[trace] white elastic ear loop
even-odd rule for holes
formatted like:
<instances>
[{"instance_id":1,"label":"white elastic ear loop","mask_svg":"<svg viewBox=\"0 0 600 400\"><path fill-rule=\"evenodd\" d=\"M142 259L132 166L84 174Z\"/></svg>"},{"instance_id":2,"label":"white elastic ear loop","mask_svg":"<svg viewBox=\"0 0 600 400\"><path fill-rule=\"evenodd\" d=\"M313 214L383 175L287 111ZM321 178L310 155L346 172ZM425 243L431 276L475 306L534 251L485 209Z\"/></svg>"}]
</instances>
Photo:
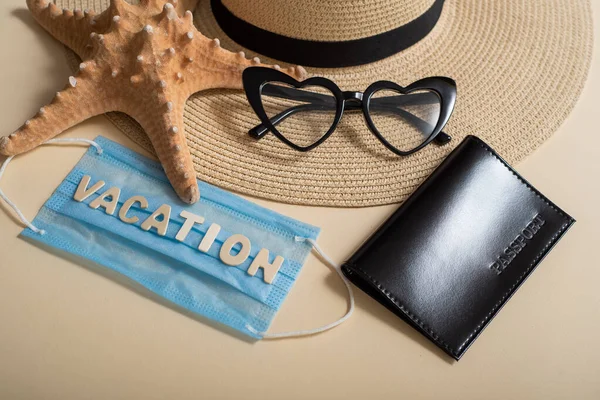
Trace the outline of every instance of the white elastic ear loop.
<instances>
[{"instance_id":1,"label":"white elastic ear loop","mask_svg":"<svg viewBox=\"0 0 600 400\"><path fill-rule=\"evenodd\" d=\"M251 332L265 339L274 339L294 337L307 336L323 332L331 329L341 324L351 317L354 310L354 294L350 283L343 274L339 265L336 264L331 258L327 256L314 240L309 238L299 237L295 237L296 242L309 242L326 263L336 271L345 285L346 286L349 300L349 305L348 310L344 316L332 323L314 329L294 331L278 333L272 333L260 332L249 325L245 327Z\"/></svg>"},{"instance_id":2,"label":"white elastic ear loop","mask_svg":"<svg viewBox=\"0 0 600 400\"><path fill-rule=\"evenodd\" d=\"M23 224L36 233L43 235L46 233L43 229L40 229L35 226L27 219L16 205L16 204L9 199L4 192L0 188L0 198L5 201L8 206L12 208ZM81 138L63 138L59 139L51 139L41 145L60 143L85 143L95 147L98 153L101 155L103 150L99 144L91 140ZM0 181L8 165L15 156L10 156L5 160L0 168Z\"/></svg>"}]
</instances>

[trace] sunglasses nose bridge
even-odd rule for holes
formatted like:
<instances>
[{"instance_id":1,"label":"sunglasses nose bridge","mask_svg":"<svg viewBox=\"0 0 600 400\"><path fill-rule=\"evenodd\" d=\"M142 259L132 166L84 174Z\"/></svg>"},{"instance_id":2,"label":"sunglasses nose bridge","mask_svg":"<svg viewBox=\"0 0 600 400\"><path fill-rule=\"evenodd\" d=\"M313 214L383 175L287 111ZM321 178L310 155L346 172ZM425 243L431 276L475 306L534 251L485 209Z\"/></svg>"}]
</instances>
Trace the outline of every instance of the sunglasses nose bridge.
<instances>
[{"instance_id":1,"label":"sunglasses nose bridge","mask_svg":"<svg viewBox=\"0 0 600 400\"><path fill-rule=\"evenodd\" d=\"M357 103L355 104L360 105L362 104L363 94L364 93L360 92L345 91L343 94L344 100L348 102Z\"/></svg>"},{"instance_id":2,"label":"sunglasses nose bridge","mask_svg":"<svg viewBox=\"0 0 600 400\"><path fill-rule=\"evenodd\" d=\"M362 105L363 93L359 92L346 91L342 93L345 101L345 107L343 107L347 110L358 110L362 108Z\"/></svg>"}]
</instances>

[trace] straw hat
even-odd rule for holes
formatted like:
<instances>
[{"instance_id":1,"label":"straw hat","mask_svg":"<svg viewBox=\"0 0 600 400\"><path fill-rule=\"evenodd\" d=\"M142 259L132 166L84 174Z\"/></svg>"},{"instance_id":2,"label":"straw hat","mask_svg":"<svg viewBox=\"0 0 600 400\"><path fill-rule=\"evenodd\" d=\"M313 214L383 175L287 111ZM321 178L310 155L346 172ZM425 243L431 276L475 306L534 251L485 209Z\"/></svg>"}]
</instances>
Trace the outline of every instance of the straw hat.
<instances>
[{"instance_id":1,"label":"straw hat","mask_svg":"<svg viewBox=\"0 0 600 400\"><path fill-rule=\"evenodd\" d=\"M385 79L404 85L423 77L440 75L455 78L458 88L458 99L455 111L446 129L453 139L449 146L430 145L412 156L400 158L382 146L366 127L362 115L347 113L333 135L319 147L307 153L294 151L269 134L258 142L246 134L258 121L242 92L221 90L198 93L189 100L185 116L187 136L199 179L238 192L288 203L347 207L379 205L403 201L466 135L475 134L487 142L511 163L516 163L534 150L556 130L572 109L583 87L591 60L592 42L592 11L588 0L312 0L212 0L231 16L244 22L244 27L258 28L269 37L297 39L298 43L362 41L373 36L384 38L397 28L424 20L420 17L443 2L442 12L427 19L432 23L422 39L395 54L370 63L340 68L307 68L309 74L329 77L344 90L362 91L373 81ZM213 15L210 0L201 0L195 11L195 24L206 36L219 38L223 47L235 51L244 50L249 58L257 56L267 62L285 64L267 56L281 56L282 50L269 45L277 39L253 43L241 34L249 49L234 42L224 31L235 37L235 30ZM109 118L133 140L151 151L150 143L139 126L124 114L110 114ZM109 0L56 0L57 6L103 11ZM390 46L380 46L370 51L363 51L342 60L346 64L355 64L379 57ZM325 57L296 54L288 48L283 51L285 58L304 65L319 64ZM78 61L70 54L70 61L75 69ZM251 49L258 49L269 54L259 54Z\"/></svg>"}]
</instances>

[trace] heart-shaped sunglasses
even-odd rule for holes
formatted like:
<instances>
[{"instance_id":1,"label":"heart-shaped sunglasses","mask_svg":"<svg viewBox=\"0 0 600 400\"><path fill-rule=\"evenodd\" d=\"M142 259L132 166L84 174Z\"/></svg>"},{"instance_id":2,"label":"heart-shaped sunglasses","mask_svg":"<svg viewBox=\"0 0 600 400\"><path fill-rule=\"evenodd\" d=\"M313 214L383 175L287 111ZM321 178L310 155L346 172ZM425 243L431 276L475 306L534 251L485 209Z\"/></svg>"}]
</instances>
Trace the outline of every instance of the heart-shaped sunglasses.
<instances>
[{"instance_id":1,"label":"heart-shaped sunglasses","mask_svg":"<svg viewBox=\"0 0 600 400\"><path fill-rule=\"evenodd\" d=\"M260 120L260 124L250 130L249 134L258 140L270 132L287 145L299 151L308 151L323 143L335 130L345 111L362 111L369 128L382 144L396 154L404 156L414 153L433 141L439 144L445 144L452 138L442 131L453 111L456 99L456 84L452 79L445 77L432 77L421 79L404 88L391 81L379 81L370 85L364 93L359 92L343 91L331 80L321 77L312 77L300 82L278 70L260 67L249 67L243 73L243 84L248 101Z\"/></svg>"}]
</instances>

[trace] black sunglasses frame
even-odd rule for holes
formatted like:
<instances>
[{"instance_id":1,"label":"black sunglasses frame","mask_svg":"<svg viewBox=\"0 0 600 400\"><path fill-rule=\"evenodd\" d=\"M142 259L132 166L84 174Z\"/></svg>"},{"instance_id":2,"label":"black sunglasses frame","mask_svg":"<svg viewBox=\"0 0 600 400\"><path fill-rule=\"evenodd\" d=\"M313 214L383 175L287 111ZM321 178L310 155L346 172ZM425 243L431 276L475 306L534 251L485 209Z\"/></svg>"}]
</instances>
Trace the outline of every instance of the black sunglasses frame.
<instances>
[{"instance_id":1,"label":"black sunglasses frame","mask_svg":"<svg viewBox=\"0 0 600 400\"><path fill-rule=\"evenodd\" d=\"M377 81L368 86L364 93L348 91L344 92L331 80L321 77L312 77L300 82L288 75L275 69L260 67L249 67L243 71L243 84L247 99L262 123L249 131L250 135L259 140L269 131L285 144L298 151L305 152L313 149L323 143L334 132L342 117L345 110L362 110L368 127L383 145L397 155L406 156L417 152L434 140L441 145L450 141L451 137L442 131L453 111L456 100L456 83L452 79L445 77L430 77L419 80L406 87L401 86L391 81ZM440 98L440 115L437 123L432 132L422 144L408 151L403 151L396 148L388 142L375 126L370 114L370 110L373 102L372 97L376 92L383 89L392 89L404 97L415 91L426 90L433 92ZM330 96L305 92L299 89L306 86L319 86L328 89L335 98L335 117L331 127L319 140L308 146L300 146L292 142L279 132L275 125L279 122L295 112L300 110L301 106L286 111L270 119L266 114L261 98L265 85L276 82L287 84L289 88L280 87L272 88L270 95L286 98L294 98L330 99ZM407 114L413 118L415 124L426 123L404 110L395 109L395 111ZM325 105L304 105L318 109ZM380 98L376 100L383 100L387 98Z\"/></svg>"}]
</instances>

